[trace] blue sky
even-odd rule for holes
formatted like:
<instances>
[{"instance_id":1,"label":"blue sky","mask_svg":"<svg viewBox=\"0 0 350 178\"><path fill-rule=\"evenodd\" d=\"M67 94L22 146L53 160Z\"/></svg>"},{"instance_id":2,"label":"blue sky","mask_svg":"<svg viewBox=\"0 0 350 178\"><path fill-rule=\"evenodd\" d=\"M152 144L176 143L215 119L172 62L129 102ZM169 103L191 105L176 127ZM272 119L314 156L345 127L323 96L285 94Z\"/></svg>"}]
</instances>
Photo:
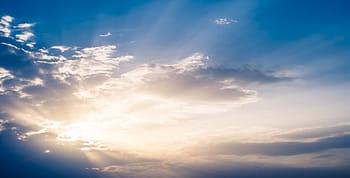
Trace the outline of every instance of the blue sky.
<instances>
[{"instance_id":1,"label":"blue sky","mask_svg":"<svg viewBox=\"0 0 350 178\"><path fill-rule=\"evenodd\" d=\"M326 1L279 1L275 0L257 1L223 1L205 0L187 1L183 0L169 1L62 1L58 2L38 1L33 2L2 0L0 10L0 131L1 176L8 177L177 177L286 177L349 177L350 126L348 108L350 104L350 66L349 53L350 41L349 2L344 0Z\"/></svg>"}]
</instances>

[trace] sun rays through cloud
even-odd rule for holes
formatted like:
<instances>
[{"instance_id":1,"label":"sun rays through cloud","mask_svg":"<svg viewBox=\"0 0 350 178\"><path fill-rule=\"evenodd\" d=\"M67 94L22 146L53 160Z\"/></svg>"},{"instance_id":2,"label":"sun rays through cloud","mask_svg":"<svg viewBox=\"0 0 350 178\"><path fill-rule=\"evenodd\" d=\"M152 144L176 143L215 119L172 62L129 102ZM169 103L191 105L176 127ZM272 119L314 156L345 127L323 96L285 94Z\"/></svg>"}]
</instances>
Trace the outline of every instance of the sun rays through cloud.
<instances>
[{"instance_id":1,"label":"sun rays through cloud","mask_svg":"<svg viewBox=\"0 0 350 178\"><path fill-rule=\"evenodd\" d=\"M15 2L4 0L0 9L0 158L0 177L121 177L125 178L172 177L177 178L258 177L331 177L340 178L349 176L350 128L348 108L350 99L349 66L349 23L345 20L350 15L345 8L349 4L343 1L318 3L289 1L285 3L248 1L188 1L68 2L64 1L53 8L49 3Z\"/></svg>"}]
</instances>

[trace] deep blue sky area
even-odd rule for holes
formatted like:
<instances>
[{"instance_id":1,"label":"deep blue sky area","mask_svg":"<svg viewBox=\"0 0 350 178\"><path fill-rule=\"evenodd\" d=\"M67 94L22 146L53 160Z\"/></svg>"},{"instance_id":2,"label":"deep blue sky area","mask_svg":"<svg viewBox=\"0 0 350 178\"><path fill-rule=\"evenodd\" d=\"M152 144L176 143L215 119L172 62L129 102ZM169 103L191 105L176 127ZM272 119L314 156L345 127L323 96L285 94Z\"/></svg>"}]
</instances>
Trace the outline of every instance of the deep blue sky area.
<instances>
[{"instance_id":1,"label":"deep blue sky area","mask_svg":"<svg viewBox=\"0 0 350 178\"><path fill-rule=\"evenodd\" d=\"M348 111L350 91L350 0L124 0L64 0L56 1L0 0L0 178L44 177L53 178L105 177L130 178L166 177L187 178L271 178L275 177L294 178L350 178L350 145L347 140L350 132L350 115ZM179 156L167 157L175 148L180 150Z\"/></svg>"},{"instance_id":2,"label":"deep blue sky area","mask_svg":"<svg viewBox=\"0 0 350 178\"><path fill-rule=\"evenodd\" d=\"M105 43L119 43L122 50L141 56L151 58L157 58L167 56L174 56L183 57L195 51L204 51L220 60L237 62L255 60L256 56L273 52L286 45L313 37L333 42L329 50L335 46L340 52L344 52L349 46L349 36L350 24L348 18L350 14L348 10L349 2L340 0L332 1L251 1L247 2L235 1L134 1L62 1L58 2L44 1L11 1L3 0L0 13L5 14L11 14L23 21L34 21L39 24L34 28L37 33L36 39L39 45L83 45L88 46ZM241 20L234 26L216 27L211 24L214 19L222 16ZM99 34L105 33L110 30L114 35L102 43L94 38Z\"/></svg>"}]
</instances>

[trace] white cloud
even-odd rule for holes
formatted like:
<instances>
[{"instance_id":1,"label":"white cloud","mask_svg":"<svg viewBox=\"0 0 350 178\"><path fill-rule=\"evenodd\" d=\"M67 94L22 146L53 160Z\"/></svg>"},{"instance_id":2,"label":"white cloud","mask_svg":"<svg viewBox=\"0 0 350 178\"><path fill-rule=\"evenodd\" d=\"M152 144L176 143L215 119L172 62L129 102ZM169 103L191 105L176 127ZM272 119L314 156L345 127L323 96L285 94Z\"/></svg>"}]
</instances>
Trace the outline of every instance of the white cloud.
<instances>
[{"instance_id":1,"label":"white cloud","mask_svg":"<svg viewBox=\"0 0 350 178\"><path fill-rule=\"evenodd\" d=\"M21 23L23 24L19 24L15 27L19 28L24 29L32 27L36 24L33 23Z\"/></svg>"},{"instance_id":2,"label":"white cloud","mask_svg":"<svg viewBox=\"0 0 350 178\"><path fill-rule=\"evenodd\" d=\"M101 34L98 36L103 37L107 37L112 35L112 33L108 32L105 34Z\"/></svg>"},{"instance_id":3,"label":"white cloud","mask_svg":"<svg viewBox=\"0 0 350 178\"><path fill-rule=\"evenodd\" d=\"M30 32L26 31L21 34L17 34L15 35L17 39L21 42L27 41L28 40L34 36L34 34Z\"/></svg>"},{"instance_id":4,"label":"white cloud","mask_svg":"<svg viewBox=\"0 0 350 178\"><path fill-rule=\"evenodd\" d=\"M219 18L217 19L213 22L219 25L228 25L232 23L238 23L238 20L225 18Z\"/></svg>"},{"instance_id":5,"label":"white cloud","mask_svg":"<svg viewBox=\"0 0 350 178\"><path fill-rule=\"evenodd\" d=\"M53 46L50 48L60 50L62 52L64 52L70 49L71 49L71 47L65 46Z\"/></svg>"}]
</instances>

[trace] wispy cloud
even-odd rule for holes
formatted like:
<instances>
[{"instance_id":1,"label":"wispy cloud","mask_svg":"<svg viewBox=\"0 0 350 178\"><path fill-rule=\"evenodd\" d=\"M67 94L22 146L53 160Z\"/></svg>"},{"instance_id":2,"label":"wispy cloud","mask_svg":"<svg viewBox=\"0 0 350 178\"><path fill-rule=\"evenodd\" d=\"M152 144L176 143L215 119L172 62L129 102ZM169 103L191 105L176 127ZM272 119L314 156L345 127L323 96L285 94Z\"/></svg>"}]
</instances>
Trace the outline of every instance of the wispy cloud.
<instances>
[{"instance_id":1,"label":"wispy cloud","mask_svg":"<svg viewBox=\"0 0 350 178\"><path fill-rule=\"evenodd\" d=\"M343 135L341 136L333 137L322 139L316 141L310 142L262 142L258 143L246 142L229 142L218 144L220 143L215 143L211 146L206 145L205 150L209 152L204 152L201 154L211 154L218 155L222 154L227 155L255 155L253 154L264 155L276 156L285 155L296 155L300 154L313 153L325 150L333 149L346 148L350 148L349 135ZM196 150L197 153L200 153L200 150Z\"/></svg>"},{"instance_id":2,"label":"wispy cloud","mask_svg":"<svg viewBox=\"0 0 350 178\"><path fill-rule=\"evenodd\" d=\"M52 46L51 49L56 49L60 51L60 52L64 52L70 49L71 49L71 47L65 46Z\"/></svg>"},{"instance_id":3,"label":"wispy cloud","mask_svg":"<svg viewBox=\"0 0 350 178\"><path fill-rule=\"evenodd\" d=\"M98 36L103 37L108 37L112 35L112 33L110 32L108 32L104 34L101 34Z\"/></svg>"},{"instance_id":4,"label":"wispy cloud","mask_svg":"<svg viewBox=\"0 0 350 178\"><path fill-rule=\"evenodd\" d=\"M23 23L19 24L15 27L19 28L24 29L33 27L35 24L33 23Z\"/></svg>"},{"instance_id":5,"label":"wispy cloud","mask_svg":"<svg viewBox=\"0 0 350 178\"><path fill-rule=\"evenodd\" d=\"M238 23L239 21L235 19L223 18L217 18L219 19L215 19L214 23L218 25L228 25L232 23Z\"/></svg>"},{"instance_id":6,"label":"wispy cloud","mask_svg":"<svg viewBox=\"0 0 350 178\"><path fill-rule=\"evenodd\" d=\"M30 42L26 44L25 45L31 48L35 48L34 47L36 43L34 42Z\"/></svg>"}]
</instances>

